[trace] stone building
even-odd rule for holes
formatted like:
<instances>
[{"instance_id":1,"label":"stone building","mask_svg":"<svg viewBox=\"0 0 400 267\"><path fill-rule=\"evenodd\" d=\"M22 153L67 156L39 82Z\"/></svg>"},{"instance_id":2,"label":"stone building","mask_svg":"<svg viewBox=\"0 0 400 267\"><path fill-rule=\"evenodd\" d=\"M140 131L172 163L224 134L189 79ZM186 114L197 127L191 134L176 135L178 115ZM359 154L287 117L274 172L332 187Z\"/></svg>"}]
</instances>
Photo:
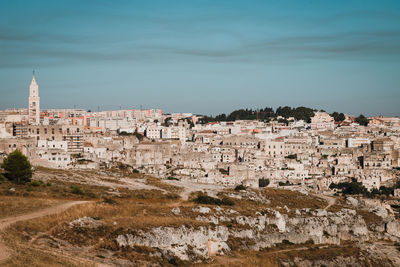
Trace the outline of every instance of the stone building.
<instances>
[{"instance_id":1,"label":"stone building","mask_svg":"<svg viewBox=\"0 0 400 267\"><path fill-rule=\"evenodd\" d=\"M35 125L39 125L40 123L40 105L39 88L35 78L35 74L33 71L33 75L31 83L29 87L28 110L29 119L29 123Z\"/></svg>"}]
</instances>

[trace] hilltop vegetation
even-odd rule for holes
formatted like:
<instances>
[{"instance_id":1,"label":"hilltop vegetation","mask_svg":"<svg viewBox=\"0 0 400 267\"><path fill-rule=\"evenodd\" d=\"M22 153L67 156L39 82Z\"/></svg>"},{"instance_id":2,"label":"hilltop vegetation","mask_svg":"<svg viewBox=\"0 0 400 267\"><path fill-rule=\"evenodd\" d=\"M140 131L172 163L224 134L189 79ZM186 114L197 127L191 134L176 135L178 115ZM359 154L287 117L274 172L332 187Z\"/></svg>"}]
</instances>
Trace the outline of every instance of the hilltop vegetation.
<instances>
[{"instance_id":1,"label":"hilltop vegetation","mask_svg":"<svg viewBox=\"0 0 400 267\"><path fill-rule=\"evenodd\" d=\"M229 115L223 114L218 115L214 117L210 116L205 116L199 120L203 123L218 121L224 121L247 120L256 120L257 118L262 121L269 121L276 118L280 116L284 118L294 117L296 120L300 120L309 121L314 115L315 109L304 107L300 107L292 108L288 106L283 107L278 107L274 112L274 109L270 107L267 107L263 109L241 109L233 111Z\"/></svg>"}]
</instances>

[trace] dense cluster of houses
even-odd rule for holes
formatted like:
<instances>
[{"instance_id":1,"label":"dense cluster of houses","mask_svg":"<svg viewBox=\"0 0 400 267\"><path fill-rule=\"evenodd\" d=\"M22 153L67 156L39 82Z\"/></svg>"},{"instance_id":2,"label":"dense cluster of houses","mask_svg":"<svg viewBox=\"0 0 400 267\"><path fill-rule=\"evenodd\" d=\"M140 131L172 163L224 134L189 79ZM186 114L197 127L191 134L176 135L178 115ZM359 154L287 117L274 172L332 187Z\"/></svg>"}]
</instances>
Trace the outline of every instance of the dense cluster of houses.
<instances>
[{"instance_id":1,"label":"dense cluster of houses","mask_svg":"<svg viewBox=\"0 0 400 267\"><path fill-rule=\"evenodd\" d=\"M400 118L377 117L371 118L368 126L362 126L354 122L348 115L343 122L336 123L330 115L324 112L316 112L310 123L289 118L289 123L279 123L278 119L267 122L252 120L239 120L227 122L198 123L198 117L192 114L163 114L161 110L124 110L93 112L75 109L63 110L41 110L40 115L40 123L29 123L27 109L11 109L0 112L0 152L3 157L17 148L29 157L33 165L57 168L98 168L105 166L122 164L131 166L136 170L163 178L170 177L204 183L231 185L243 184L256 187L260 179L268 179L271 185L299 185L318 190L327 190L330 183L356 179L369 189L375 188L392 183L396 177L395 171L400 165Z\"/></svg>"}]
</instances>

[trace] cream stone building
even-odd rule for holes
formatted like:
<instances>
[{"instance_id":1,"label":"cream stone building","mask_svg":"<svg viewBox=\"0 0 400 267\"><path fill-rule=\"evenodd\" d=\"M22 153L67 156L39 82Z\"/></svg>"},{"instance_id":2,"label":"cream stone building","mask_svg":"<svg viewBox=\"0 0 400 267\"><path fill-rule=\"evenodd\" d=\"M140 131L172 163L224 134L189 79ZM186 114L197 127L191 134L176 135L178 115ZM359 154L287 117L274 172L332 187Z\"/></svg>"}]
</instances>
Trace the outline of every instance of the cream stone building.
<instances>
[{"instance_id":1,"label":"cream stone building","mask_svg":"<svg viewBox=\"0 0 400 267\"><path fill-rule=\"evenodd\" d=\"M40 123L40 105L39 88L35 78L35 74L33 71L33 75L31 83L29 87L28 109L29 123L35 125L39 125Z\"/></svg>"}]
</instances>

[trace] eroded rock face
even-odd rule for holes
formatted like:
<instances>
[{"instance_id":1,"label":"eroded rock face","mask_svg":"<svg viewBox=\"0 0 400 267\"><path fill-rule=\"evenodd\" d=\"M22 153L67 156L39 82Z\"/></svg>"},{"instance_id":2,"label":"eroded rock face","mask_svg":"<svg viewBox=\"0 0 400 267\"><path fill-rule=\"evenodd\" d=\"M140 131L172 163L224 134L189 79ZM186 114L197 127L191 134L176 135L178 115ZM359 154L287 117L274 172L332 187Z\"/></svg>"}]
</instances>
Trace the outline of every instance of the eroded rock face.
<instances>
[{"instance_id":1,"label":"eroded rock face","mask_svg":"<svg viewBox=\"0 0 400 267\"><path fill-rule=\"evenodd\" d=\"M77 227L90 229L94 229L99 227L103 225L103 222L100 221L90 217L85 217L87 216L80 218L79 218L73 221L69 222L69 226L72 228Z\"/></svg>"},{"instance_id":2,"label":"eroded rock face","mask_svg":"<svg viewBox=\"0 0 400 267\"><path fill-rule=\"evenodd\" d=\"M147 232L139 231L135 234L119 235L116 240L119 246L123 247L139 245L140 246L156 247L174 254L174 255L182 260L190 260L194 258L207 258L212 255L221 255L230 250L226 242L228 240L229 234L227 227L223 226L218 226L213 229L206 227L200 227L197 229L182 226L178 228L166 227L161 227L155 228Z\"/></svg>"},{"instance_id":3,"label":"eroded rock face","mask_svg":"<svg viewBox=\"0 0 400 267\"><path fill-rule=\"evenodd\" d=\"M386 229L387 233L396 237L400 238L400 221L395 219L391 221L386 224Z\"/></svg>"},{"instance_id":4,"label":"eroded rock face","mask_svg":"<svg viewBox=\"0 0 400 267\"><path fill-rule=\"evenodd\" d=\"M199 206L201 207L193 208L194 213L195 212L202 213L202 214L206 214L210 213L211 209L207 207L205 207Z\"/></svg>"},{"instance_id":5,"label":"eroded rock face","mask_svg":"<svg viewBox=\"0 0 400 267\"><path fill-rule=\"evenodd\" d=\"M383 218L387 218L389 214L388 213L387 209L381 206L377 206L370 209L370 211L374 213L380 217Z\"/></svg>"},{"instance_id":6,"label":"eroded rock face","mask_svg":"<svg viewBox=\"0 0 400 267\"><path fill-rule=\"evenodd\" d=\"M180 210L177 206L175 209L174 207L171 211L173 214L178 215L180 214Z\"/></svg>"},{"instance_id":7,"label":"eroded rock face","mask_svg":"<svg viewBox=\"0 0 400 267\"><path fill-rule=\"evenodd\" d=\"M200 207L192 210L198 212L196 220L213 224L209 226L193 227L182 226L177 228L169 227L159 227L146 231L141 230L130 234L119 235L116 240L119 246L123 247L132 246L145 246L158 248L183 260L205 259L213 255L221 255L231 250L228 244L231 239L238 239L247 242L246 247L254 249L260 249L273 246L286 240L292 243L298 244L310 242L317 244L340 244L340 240L367 240L370 236L367 227L361 216L357 215L354 210L344 209L335 213L319 210L312 211L307 209L297 211L294 218L270 208L256 213L252 216L244 216L219 208ZM390 226L393 232L396 226L394 224ZM229 223L230 227L224 226Z\"/></svg>"},{"instance_id":8,"label":"eroded rock face","mask_svg":"<svg viewBox=\"0 0 400 267\"><path fill-rule=\"evenodd\" d=\"M355 207L357 207L359 204L358 200L352 197L347 197L346 200L347 203Z\"/></svg>"}]
</instances>

